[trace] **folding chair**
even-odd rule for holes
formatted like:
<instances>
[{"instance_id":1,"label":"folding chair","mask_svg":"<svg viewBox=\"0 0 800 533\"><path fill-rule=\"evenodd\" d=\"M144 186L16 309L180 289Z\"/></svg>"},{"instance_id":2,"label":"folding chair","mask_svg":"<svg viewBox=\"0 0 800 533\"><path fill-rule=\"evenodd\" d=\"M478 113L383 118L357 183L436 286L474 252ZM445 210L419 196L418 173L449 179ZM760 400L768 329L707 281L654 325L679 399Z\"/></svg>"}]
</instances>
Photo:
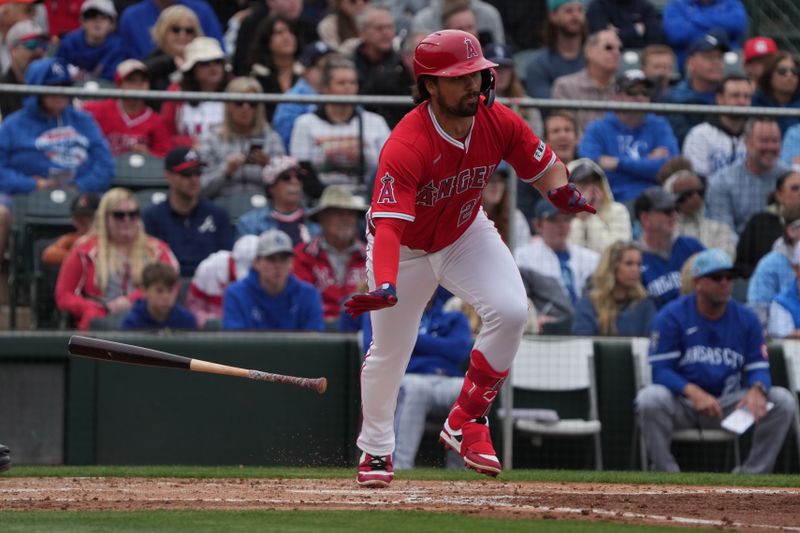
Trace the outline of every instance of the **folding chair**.
<instances>
[{"instance_id":1,"label":"folding chair","mask_svg":"<svg viewBox=\"0 0 800 533\"><path fill-rule=\"evenodd\" d=\"M782 344L785 360L787 379L789 388L798 404L799 409L795 411L795 416L794 427L796 435L796 442L798 457L800 459L800 401L798 401L798 395L800 392L800 341L794 340L784 340Z\"/></svg>"},{"instance_id":2,"label":"folding chair","mask_svg":"<svg viewBox=\"0 0 800 533\"><path fill-rule=\"evenodd\" d=\"M123 187L135 191L150 188L166 188L167 184L164 175L164 164L163 160L149 154L133 153L119 154L115 159L116 167L115 176L112 182L112 187Z\"/></svg>"},{"instance_id":3,"label":"folding chair","mask_svg":"<svg viewBox=\"0 0 800 533\"><path fill-rule=\"evenodd\" d=\"M543 420L534 414L536 410L513 408L512 413L514 428L537 439L552 437L593 438L594 462L596 470L602 470L601 422L598 416L597 389L594 371L592 339L587 338L560 340L549 340L533 337L524 337L511 369L510 380L515 392L514 397L519 398L517 391L532 391L537 393L537 404L540 398L545 404L536 407L551 407L558 402L555 396L578 393L586 400L580 410L586 413L584 417L552 420Z\"/></svg>"},{"instance_id":4,"label":"folding chair","mask_svg":"<svg viewBox=\"0 0 800 533\"><path fill-rule=\"evenodd\" d=\"M741 466L741 460L740 447L737 435L722 429L683 429L673 431L672 442L697 443L730 443L733 450L734 466ZM637 392L652 382L651 366L648 360L649 347L650 341L646 338L633 338L632 343L632 353L634 368L635 387ZM636 423L634 435L634 443L638 440L640 459L641 470L647 470L649 465L646 446L640 429Z\"/></svg>"}]
</instances>

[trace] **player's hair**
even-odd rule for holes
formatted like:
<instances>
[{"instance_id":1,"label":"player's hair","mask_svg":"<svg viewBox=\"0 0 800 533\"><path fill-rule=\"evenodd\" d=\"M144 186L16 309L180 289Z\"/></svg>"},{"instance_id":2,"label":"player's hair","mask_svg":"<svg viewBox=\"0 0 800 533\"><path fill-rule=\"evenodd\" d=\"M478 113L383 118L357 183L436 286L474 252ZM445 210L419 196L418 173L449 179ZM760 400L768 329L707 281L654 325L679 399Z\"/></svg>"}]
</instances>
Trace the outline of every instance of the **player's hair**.
<instances>
[{"instance_id":1,"label":"player's hair","mask_svg":"<svg viewBox=\"0 0 800 533\"><path fill-rule=\"evenodd\" d=\"M102 197L95 215L95 221L88 235L96 234L95 283L102 292L106 291L111 271L115 272L123 268L119 254L110 238L108 224L109 215L117 205L124 201L131 201L139 207L136 195L127 189L117 187L109 190ZM139 219L137 234L133 241L129 254L130 274L134 285L139 285L143 267L151 259L148 254L147 237L141 219Z\"/></svg>"},{"instance_id":2,"label":"player's hair","mask_svg":"<svg viewBox=\"0 0 800 533\"><path fill-rule=\"evenodd\" d=\"M230 93L241 93L260 94L263 92L261 84L254 78L241 76L234 78L229 82L225 88L225 92ZM264 104L261 102L253 103L254 113L250 131L246 133L249 136L264 136L264 130L269 128L269 124L265 118ZM233 121L232 114L233 102L226 102L224 109L224 117L222 125L219 128L219 136L224 139L229 139L236 136L233 130Z\"/></svg>"},{"instance_id":3,"label":"player's hair","mask_svg":"<svg viewBox=\"0 0 800 533\"><path fill-rule=\"evenodd\" d=\"M412 87L412 94L413 100L415 104L419 104L431 98L431 96L425 85L426 80L431 80L435 82L435 77L427 75L422 75L417 81L416 85Z\"/></svg>"},{"instance_id":4,"label":"player's hair","mask_svg":"<svg viewBox=\"0 0 800 533\"><path fill-rule=\"evenodd\" d=\"M645 47L642 52L641 59L641 65L643 69L650 58L660 55L670 55L675 63L676 57L674 52L668 45L660 44L652 44Z\"/></svg>"},{"instance_id":5,"label":"player's hair","mask_svg":"<svg viewBox=\"0 0 800 533\"><path fill-rule=\"evenodd\" d=\"M148 264L143 268L141 276L141 284L143 288L148 288L156 284L160 283L171 289L175 287L179 280L178 272L170 265L160 262L153 262Z\"/></svg>"},{"instance_id":6,"label":"player's hair","mask_svg":"<svg viewBox=\"0 0 800 533\"><path fill-rule=\"evenodd\" d=\"M172 5L161 12L150 32L156 47L163 51L163 47L165 39L171 27L180 21L187 19L191 21L191 24L194 28L196 37L204 35L199 19L193 10L183 5Z\"/></svg>"},{"instance_id":7,"label":"player's hair","mask_svg":"<svg viewBox=\"0 0 800 533\"><path fill-rule=\"evenodd\" d=\"M607 247L602 253L597 267L592 277L592 288L590 292L590 299L596 311L598 328L601 335L613 335L617 334L616 321L619 314L625 307L639 302L647 298L647 293L641 282L637 282L634 286L627 290L622 300L615 299L613 293L617 286L616 271L625 253L630 250L641 251L640 247L632 241L616 241Z\"/></svg>"}]
</instances>

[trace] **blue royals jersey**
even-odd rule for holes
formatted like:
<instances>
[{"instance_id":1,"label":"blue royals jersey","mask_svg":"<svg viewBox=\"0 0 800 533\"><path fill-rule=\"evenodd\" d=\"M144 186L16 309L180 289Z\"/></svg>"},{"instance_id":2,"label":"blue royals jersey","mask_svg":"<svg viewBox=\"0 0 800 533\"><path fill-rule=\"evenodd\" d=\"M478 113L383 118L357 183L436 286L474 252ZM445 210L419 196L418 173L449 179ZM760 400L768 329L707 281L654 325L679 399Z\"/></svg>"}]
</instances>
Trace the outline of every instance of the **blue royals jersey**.
<instances>
[{"instance_id":1,"label":"blue royals jersey","mask_svg":"<svg viewBox=\"0 0 800 533\"><path fill-rule=\"evenodd\" d=\"M704 250L704 246L697 240L691 237L680 236L675 239L668 259L648 251L643 251L641 273L642 282L648 293L656 303L658 309L679 296L680 282L680 270L687 259L695 253Z\"/></svg>"},{"instance_id":2,"label":"blue royals jersey","mask_svg":"<svg viewBox=\"0 0 800 533\"><path fill-rule=\"evenodd\" d=\"M696 295L692 293L669 303L656 315L650 343L649 358L653 375L653 382L668 387L675 395L680 395L687 383L693 383L716 397L737 391L742 386L742 372L746 373L746 383L748 387L758 380L767 386L771 386L767 349L760 324L754 313L736 301L730 300L722 317L716 321L703 318L697 311Z\"/></svg>"}]
</instances>

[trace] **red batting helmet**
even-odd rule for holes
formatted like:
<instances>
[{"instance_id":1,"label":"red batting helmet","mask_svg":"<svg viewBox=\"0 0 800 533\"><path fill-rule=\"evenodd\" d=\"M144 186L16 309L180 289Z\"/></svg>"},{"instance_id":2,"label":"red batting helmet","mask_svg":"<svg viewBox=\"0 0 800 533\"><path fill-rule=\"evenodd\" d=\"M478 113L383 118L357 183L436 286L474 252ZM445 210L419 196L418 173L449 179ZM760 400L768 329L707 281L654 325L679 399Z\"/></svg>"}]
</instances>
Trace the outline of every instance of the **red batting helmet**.
<instances>
[{"instance_id":1,"label":"red batting helmet","mask_svg":"<svg viewBox=\"0 0 800 533\"><path fill-rule=\"evenodd\" d=\"M453 77L468 74L499 66L484 58L481 46L476 37L466 32L458 30L442 30L431 34L424 38L417 46L414 53L414 72L416 81L423 75L442 77Z\"/></svg>"},{"instance_id":2,"label":"red batting helmet","mask_svg":"<svg viewBox=\"0 0 800 533\"><path fill-rule=\"evenodd\" d=\"M495 95L495 81L493 68L499 65L484 58L482 49L476 37L466 32L459 30L442 30L431 34L424 38L417 46L414 53L414 74L418 84L421 77L425 75L437 77L456 77L481 71L481 91L485 96L484 102L489 108L493 104Z\"/></svg>"}]
</instances>

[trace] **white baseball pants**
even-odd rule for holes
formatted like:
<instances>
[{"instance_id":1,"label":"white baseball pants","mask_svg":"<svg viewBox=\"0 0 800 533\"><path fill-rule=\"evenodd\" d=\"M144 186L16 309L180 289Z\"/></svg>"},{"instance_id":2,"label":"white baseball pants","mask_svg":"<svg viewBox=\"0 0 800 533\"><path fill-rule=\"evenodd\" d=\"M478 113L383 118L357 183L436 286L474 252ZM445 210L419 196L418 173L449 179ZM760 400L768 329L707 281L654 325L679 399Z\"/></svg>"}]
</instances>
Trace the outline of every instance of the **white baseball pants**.
<instances>
[{"instance_id":1,"label":"white baseball pants","mask_svg":"<svg viewBox=\"0 0 800 533\"><path fill-rule=\"evenodd\" d=\"M391 455L395 445L393 422L399 388L417 337L422 313L437 286L441 285L474 307L484 323L474 345L495 370L502 372L509 368L518 348L527 318L527 298L520 274L512 255L492 223L482 210L466 231L456 242L433 254L401 247L397 286L398 303L393 307L371 313L373 338L361 371L361 386L363 422L357 444L360 449L372 455ZM368 239L367 275L370 289L375 289L372 262L372 235Z\"/></svg>"}]
</instances>

